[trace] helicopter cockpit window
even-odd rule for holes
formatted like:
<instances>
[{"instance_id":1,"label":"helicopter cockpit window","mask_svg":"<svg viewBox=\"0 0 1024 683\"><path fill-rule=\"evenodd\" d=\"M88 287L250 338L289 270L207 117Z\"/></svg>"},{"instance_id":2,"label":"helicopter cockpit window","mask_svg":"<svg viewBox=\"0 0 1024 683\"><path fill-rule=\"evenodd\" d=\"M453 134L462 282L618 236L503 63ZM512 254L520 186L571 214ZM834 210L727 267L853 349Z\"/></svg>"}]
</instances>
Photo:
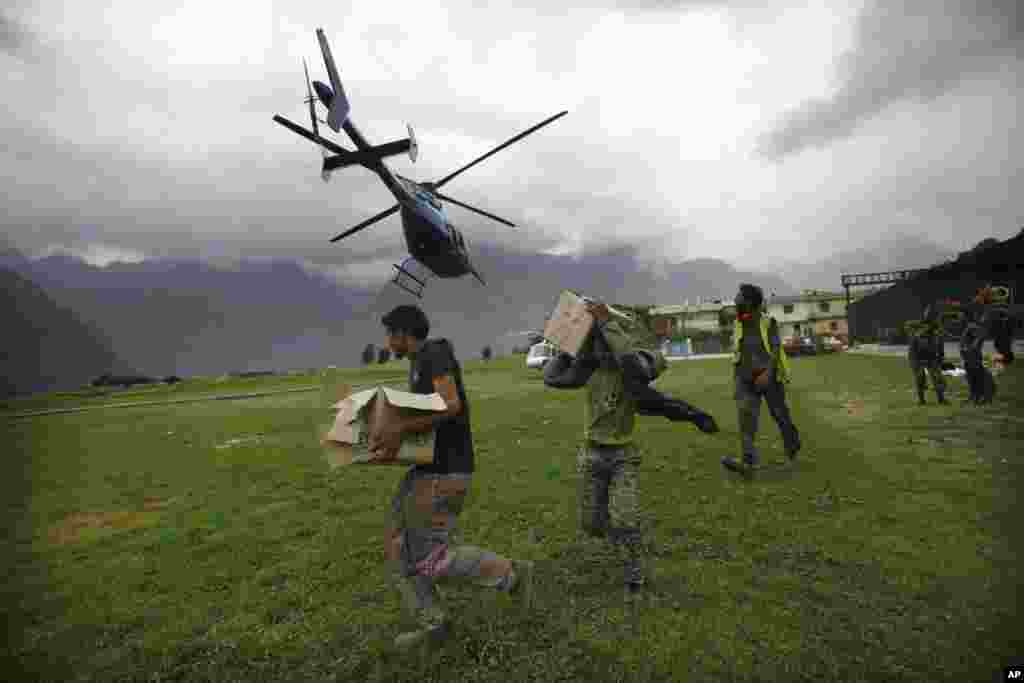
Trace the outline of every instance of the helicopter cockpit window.
<instances>
[{"instance_id":1,"label":"helicopter cockpit window","mask_svg":"<svg viewBox=\"0 0 1024 683\"><path fill-rule=\"evenodd\" d=\"M417 196L421 201L425 201L430 204L434 208L440 210L441 207L438 201L433 196L428 193L422 192L418 192Z\"/></svg>"}]
</instances>

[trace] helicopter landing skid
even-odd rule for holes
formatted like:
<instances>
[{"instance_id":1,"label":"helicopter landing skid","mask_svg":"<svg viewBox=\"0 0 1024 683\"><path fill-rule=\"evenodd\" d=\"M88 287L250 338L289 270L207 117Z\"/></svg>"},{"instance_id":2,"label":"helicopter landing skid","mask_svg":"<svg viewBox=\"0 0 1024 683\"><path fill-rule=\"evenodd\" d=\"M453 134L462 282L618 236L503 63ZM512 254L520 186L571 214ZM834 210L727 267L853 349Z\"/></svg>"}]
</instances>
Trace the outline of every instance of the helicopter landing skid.
<instances>
[{"instance_id":1,"label":"helicopter landing skid","mask_svg":"<svg viewBox=\"0 0 1024 683\"><path fill-rule=\"evenodd\" d=\"M401 265L393 264L393 266L397 271L391 282L400 288L418 298L422 298L422 294L426 285L426 281L430 276L430 272L424 267L422 267L416 259L412 257L407 257ZM420 265L419 272L415 275L407 268L413 264Z\"/></svg>"}]
</instances>

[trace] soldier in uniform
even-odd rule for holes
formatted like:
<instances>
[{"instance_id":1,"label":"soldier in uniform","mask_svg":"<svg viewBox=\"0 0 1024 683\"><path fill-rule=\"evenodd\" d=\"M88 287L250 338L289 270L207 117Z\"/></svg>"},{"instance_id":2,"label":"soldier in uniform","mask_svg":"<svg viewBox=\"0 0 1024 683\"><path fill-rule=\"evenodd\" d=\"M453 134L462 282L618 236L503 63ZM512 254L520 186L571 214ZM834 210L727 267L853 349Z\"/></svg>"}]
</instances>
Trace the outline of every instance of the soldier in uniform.
<instances>
[{"instance_id":1,"label":"soldier in uniform","mask_svg":"<svg viewBox=\"0 0 1024 683\"><path fill-rule=\"evenodd\" d=\"M925 406L926 371L930 378L940 404L948 404L944 397L946 385L942 370L944 354L943 329L930 307L926 310L924 320L908 322L907 326L910 336L908 348L908 359L914 375L919 404Z\"/></svg>"},{"instance_id":2,"label":"soldier in uniform","mask_svg":"<svg viewBox=\"0 0 1024 683\"><path fill-rule=\"evenodd\" d=\"M741 284L736 298L737 318L734 325L733 346L734 381L741 437L742 463L729 455L720 461L726 468L751 478L759 465L759 455L754 442L758 428L761 398L764 397L770 412L777 424L783 437L785 452L789 462L793 462L801 446L799 433L791 418L785 398L784 385L790 381L788 360L780 341L777 320L763 316L763 294L761 289L751 284Z\"/></svg>"},{"instance_id":3,"label":"soldier in uniform","mask_svg":"<svg viewBox=\"0 0 1024 683\"><path fill-rule=\"evenodd\" d=\"M580 530L592 538L608 538L623 564L627 596L638 593L646 581L641 550L642 537L639 522L639 471L641 457L632 440L636 414L660 415L672 420L693 422L706 434L719 431L713 418L683 401L667 397L649 386L666 365L660 352L634 351L629 322L621 315L613 319L611 310L602 303L592 302L586 307L596 320L595 331L575 359L567 353L559 353L545 368L544 382L549 387L566 389L586 387L584 441L578 453L577 468L581 476L578 504Z\"/></svg>"},{"instance_id":4,"label":"soldier in uniform","mask_svg":"<svg viewBox=\"0 0 1024 683\"><path fill-rule=\"evenodd\" d=\"M391 526L384 539L388 576L419 627L414 631L397 636L394 644L402 650L424 643L437 644L450 634L450 625L434 583L436 579L457 578L513 594L527 607L532 599L533 562L507 559L491 551L458 543L456 522L463 508L474 470L474 456L469 417L469 404L462 381L461 368L447 339L426 340L430 325L423 311L412 305L399 306L383 317L387 347L399 357L410 357L409 391L421 394L439 393L448 408L443 414L411 417L380 434L369 446L381 461L395 457L404 433L435 430L434 461L428 465L414 465L406 472L392 501Z\"/></svg>"}]
</instances>

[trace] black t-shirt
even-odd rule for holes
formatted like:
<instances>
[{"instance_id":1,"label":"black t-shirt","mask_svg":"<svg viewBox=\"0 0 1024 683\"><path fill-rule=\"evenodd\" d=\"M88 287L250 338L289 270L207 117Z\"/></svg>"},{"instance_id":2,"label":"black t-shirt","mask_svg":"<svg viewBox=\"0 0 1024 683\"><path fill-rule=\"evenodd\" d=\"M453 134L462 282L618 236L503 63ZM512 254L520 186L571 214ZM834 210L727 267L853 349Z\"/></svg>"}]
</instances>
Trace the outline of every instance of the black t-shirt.
<instances>
[{"instance_id":1,"label":"black t-shirt","mask_svg":"<svg viewBox=\"0 0 1024 683\"><path fill-rule=\"evenodd\" d=\"M433 465L418 465L417 470L433 473L470 473L474 471L474 457L469 415L470 408L463 384L461 368L447 339L426 340L417 356L410 361L409 387L411 393L424 394L436 393L432 380L446 375L451 376L456 384L458 395L462 404L462 412L457 416L445 419L436 426L434 461Z\"/></svg>"}]
</instances>

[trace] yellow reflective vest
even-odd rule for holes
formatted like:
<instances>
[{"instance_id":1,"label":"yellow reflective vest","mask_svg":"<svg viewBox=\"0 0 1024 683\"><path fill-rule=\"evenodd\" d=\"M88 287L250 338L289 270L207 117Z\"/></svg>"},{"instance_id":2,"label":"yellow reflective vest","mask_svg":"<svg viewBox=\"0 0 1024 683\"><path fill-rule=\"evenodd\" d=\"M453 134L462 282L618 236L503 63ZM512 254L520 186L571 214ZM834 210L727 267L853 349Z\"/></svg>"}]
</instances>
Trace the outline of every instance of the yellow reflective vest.
<instances>
[{"instance_id":1,"label":"yellow reflective vest","mask_svg":"<svg viewBox=\"0 0 1024 683\"><path fill-rule=\"evenodd\" d=\"M781 343L781 337L778 341L777 354L773 352L769 339L769 326L773 319L760 315L759 324L763 346L766 352L775 359L776 377L782 382L788 384L791 380L788 359ZM737 319L734 323L733 344L733 360L735 366L741 362L741 347L743 331L743 326L741 321Z\"/></svg>"}]
</instances>

